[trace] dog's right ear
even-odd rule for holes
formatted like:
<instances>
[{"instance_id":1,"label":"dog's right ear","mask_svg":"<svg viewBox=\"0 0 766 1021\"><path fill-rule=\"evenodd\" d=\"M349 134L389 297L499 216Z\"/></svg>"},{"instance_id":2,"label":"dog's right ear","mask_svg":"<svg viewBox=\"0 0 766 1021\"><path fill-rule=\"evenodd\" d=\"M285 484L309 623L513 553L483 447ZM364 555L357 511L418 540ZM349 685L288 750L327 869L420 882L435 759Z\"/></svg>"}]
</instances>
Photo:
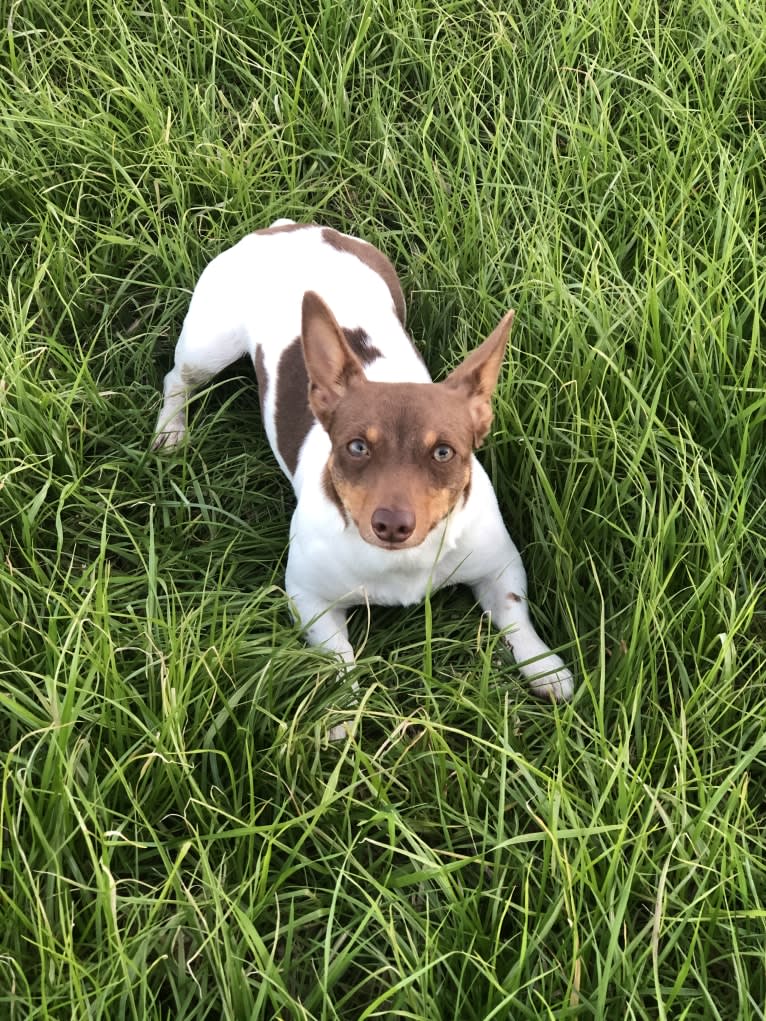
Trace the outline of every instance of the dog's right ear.
<instances>
[{"instance_id":1,"label":"dog's right ear","mask_svg":"<svg viewBox=\"0 0 766 1021\"><path fill-rule=\"evenodd\" d=\"M491 396L499 377L514 316L514 311L510 310L486 340L468 355L466 359L445 379L444 385L463 394L472 418L474 435L474 447L480 446L490 427L492 419Z\"/></svg>"},{"instance_id":2,"label":"dog's right ear","mask_svg":"<svg viewBox=\"0 0 766 1021\"><path fill-rule=\"evenodd\" d=\"M304 359L309 380L309 403L312 411L324 428L328 429L335 409L351 384L365 379L363 367L350 348L341 329L328 305L313 290L304 293L302 305L302 330L301 335Z\"/></svg>"}]
</instances>

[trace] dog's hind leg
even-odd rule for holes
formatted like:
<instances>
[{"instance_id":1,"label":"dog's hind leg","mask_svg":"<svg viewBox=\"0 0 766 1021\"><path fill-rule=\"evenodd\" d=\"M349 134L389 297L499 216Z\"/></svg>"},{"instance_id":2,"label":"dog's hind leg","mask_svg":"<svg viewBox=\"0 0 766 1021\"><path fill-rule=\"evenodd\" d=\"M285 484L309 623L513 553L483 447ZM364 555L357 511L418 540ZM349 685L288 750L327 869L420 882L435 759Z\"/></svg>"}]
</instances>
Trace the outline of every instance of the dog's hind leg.
<instances>
[{"instance_id":1,"label":"dog's hind leg","mask_svg":"<svg viewBox=\"0 0 766 1021\"><path fill-rule=\"evenodd\" d=\"M182 439L186 431L187 409L188 400L195 388L209 381L213 374L205 374L191 371L183 361L179 361L177 347L176 362L170 372L165 376L163 390L163 404L158 416L153 443L153 449L168 449L176 446ZM179 341L179 347L182 343L182 337Z\"/></svg>"},{"instance_id":2,"label":"dog's hind leg","mask_svg":"<svg viewBox=\"0 0 766 1021\"><path fill-rule=\"evenodd\" d=\"M185 436L187 421L187 404L193 392L210 381L221 370L247 353L249 349L245 330L235 327L222 328L219 322L213 321L208 311L201 312L193 301L176 346L174 366L164 379L163 404L158 416L153 444L154 449L175 447Z\"/></svg>"}]
</instances>

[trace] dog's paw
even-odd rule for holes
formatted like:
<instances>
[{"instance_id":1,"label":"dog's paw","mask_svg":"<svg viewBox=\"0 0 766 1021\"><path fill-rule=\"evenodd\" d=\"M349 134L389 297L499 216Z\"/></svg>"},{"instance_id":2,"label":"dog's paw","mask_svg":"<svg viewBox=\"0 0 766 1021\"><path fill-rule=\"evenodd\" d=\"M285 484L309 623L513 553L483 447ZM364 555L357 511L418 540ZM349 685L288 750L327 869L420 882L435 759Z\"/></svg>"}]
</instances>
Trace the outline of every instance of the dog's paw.
<instances>
[{"instance_id":1,"label":"dog's paw","mask_svg":"<svg viewBox=\"0 0 766 1021\"><path fill-rule=\"evenodd\" d=\"M169 423L169 425L155 434L150 448L155 451L170 451L179 445L182 441L185 435L186 429L184 424Z\"/></svg>"},{"instance_id":2,"label":"dog's paw","mask_svg":"<svg viewBox=\"0 0 766 1021\"><path fill-rule=\"evenodd\" d=\"M329 728L328 733L328 742L336 742L344 740L349 736L352 730L352 725L350 722L336 725Z\"/></svg>"},{"instance_id":3,"label":"dog's paw","mask_svg":"<svg viewBox=\"0 0 766 1021\"><path fill-rule=\"evenodd\" d=\"M529 679L530 690L532 694L539 698L557 702L570 700L574 692L574 679L571 672L556 654L552 653L542 659L530 664L525 668L524 672Z\"/></svg>"}]
</instances>

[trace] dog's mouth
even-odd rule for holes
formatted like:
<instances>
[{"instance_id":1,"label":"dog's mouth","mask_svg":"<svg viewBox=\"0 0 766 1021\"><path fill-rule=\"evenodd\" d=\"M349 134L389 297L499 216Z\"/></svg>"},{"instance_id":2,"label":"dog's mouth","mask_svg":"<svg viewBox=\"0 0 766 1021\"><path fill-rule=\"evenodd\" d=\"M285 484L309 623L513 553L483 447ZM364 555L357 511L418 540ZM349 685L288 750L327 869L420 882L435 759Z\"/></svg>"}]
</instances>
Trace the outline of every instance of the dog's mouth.
<instances>
[{"instance_id":1,"label":"dog's mouth","mask_svg":"<svg viewBox=\"0 0 766 1021\"><path fill-rule=\"evenodd\" d=\"M386 542L376 538L372 539L362 534L362 537L368 544L378 548L393 552L402 551L415 548L421 544L423 540L419 539L407 542Z\"/></svg>"},{"instance_id":2,"label":"dog's mouth","mask_svg":"<svg viewBox=\"0 0 766 1021\"><path fill-rule=\"evenodd\" d=\"M357 528L361 537L367 544L377 548L392 552L401 551L415 548L422 544L426 536L417 534L402 540L393 540L380 537L371 529L367 529Z\"/></svg>"}]
</instances>

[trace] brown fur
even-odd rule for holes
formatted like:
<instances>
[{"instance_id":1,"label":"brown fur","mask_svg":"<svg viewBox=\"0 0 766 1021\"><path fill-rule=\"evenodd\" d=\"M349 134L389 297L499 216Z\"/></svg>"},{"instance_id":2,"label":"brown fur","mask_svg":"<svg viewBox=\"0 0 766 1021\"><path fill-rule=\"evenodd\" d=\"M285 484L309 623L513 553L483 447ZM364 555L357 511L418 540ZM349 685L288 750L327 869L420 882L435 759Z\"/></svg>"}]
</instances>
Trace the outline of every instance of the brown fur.
<instances>
[{"instance_id":1,"label":"brown fur","mask_svg":"<svg viewBox=\"0 0 766 1021\"><path fill-rule=\"evenodd\" d=\"M335 488L332 478L332 454L323 472L322 479L322 488L325 495L337 508L345 523L349 524L349 518L342 500Z\"/></svg>"},{"instance_id":2,"label":"brown fur","mask_svg":"<svg viewBox=\"0 0 766 1021\"><path fill-rule=\"evenodd\" d=\"M258 387L259 400L262 418L264 413L264 409L268 386L268 375L266 371L262 347L256 344L255 365L255 370Z\"/></svg>"},{"instance_id":3,"label":"brown fur","mask_svg":"<svg viewBox=\"0 0 766 1021\"><path fill-rule=\"evenodd\" d=\"M348 345L343 332L323 300L313 292L305 292L302 307L302 336L305 365L309 379L309 401L311 409L318 420L326 429L334 409L342 398L349 384L356 378L364 379L363 367Z\"/></svg>"},{"instance_id":4,"label":"brown fur","mask_svg":"<svg viewBox=\"0 0 766 1021\"><path fill-rule=\"evenodd\" d=\"M419 545L470 491L472 451L481 443L491 423L490 398L500 369L513 313L508 314L491 336L441 383L382 383L368 380L349 342L349 331L341 329L329 308L317 294L306 292L302 312L302 340L310 408L329 435L333 448L323 477L324 492L355 525L364 540L380 547L402 549ZM404 539L376 535L373 518L378 513L414 519L414 526ZM443 444L454 453L445 461L436 460L434 455ZM352 443L362 440L367 450L354 454ZM283 362L277 387L281 400Z\"/></svg>"},{"instance_id":5,"label":"brown fur","mask_svg":"<svg viewBox=\"0 0 766 1021\"><path fill-rule=\"evenodd\" d=\"M374 544L402 548L419 545L429 533L455 507L470 482L473 429L463 401L442 384L375 383L364 380L353 383L333 414L329 431L334 450L329 469L334 490L365 540ZM404 543L386 544L377 538L371 524L373 514L378 507L414 512L416 524L412 534ZM441 463L434 460L433 451L438 444L447 444L456 451L451 460ZM354 439L363 439L369 448L369 455L358 458L349 453L348 444Z\"/></svg>"},{"instance_id":6,"label":"brown fur","mask_svg":"<svg viewBox=\"0 0 766 1021\"><path fill-rule=\"evenodd\" d=\"M514 318L514 311L510 310L486 340L469 354L466 358L445 380L445 386L458 392L466 402L473 423L475 447L480 446L489 431L492 419L491 396L497 381L505 354L507 340Z\"/></svg>"},{"instance_id":7,"label":"brown fur","mask_svg":"<svg viewBox=\"0 0 766 1021\"><path fill-rule=\"evenodd\" d=\"M300 337L296 337L282 353L278 364L275 420L277 439L277 447L291 475L295 473L300 449L314 421L314 417L307 401L307 395L309 382L303 355Z\"/></svg>"},{"instance_id":8,"label":"brown fur","mask_svg":"<svg viewBox=\"0 0 766 1021\"><path fill-rule=\"evenodd\" d=\"M257 235L263 235L267 236L277 234L293 232L309 228L314 225L299 223L289 223L262 228L252 232Z\"/></svg>"},{"instance_id":9,"label":"brown fur","mask_svg":"<svg viewBox=\"0 0 766 1021\"><path fill-rule=\"evenodd\" d=\"M360 328L353 329L341 328L347 343L362 365L366 367L382 356L380 350L370 343L370 339L366 332Z\"/></svg>"},{"instance_id":10,"label":"brown fur","mask_svg":"<svg viewBox=\"0 0 766 1021\"><path fill-rule=\"evenodd\" d=\"M489 338L441 383L378 383L367 380L360 362L328 307L317 294L306 292L303 303L302 336L304 356L309 378L309 405L330 436L333 451L327 465L325 489L355 523L361 536L372 544L401 549L418 545L470 490L472 450L481 443L491 424L490 398L500 370L513 314L509 312ZM379 509L414 514L415 527L403 542L387 542L375 534L372 517ZM450 460L438 462L433 453L442 444L455 451ZM354 456L348 446L355 440L363 440L367 447L365 454Z\"/></svg>"}]
</instances>

